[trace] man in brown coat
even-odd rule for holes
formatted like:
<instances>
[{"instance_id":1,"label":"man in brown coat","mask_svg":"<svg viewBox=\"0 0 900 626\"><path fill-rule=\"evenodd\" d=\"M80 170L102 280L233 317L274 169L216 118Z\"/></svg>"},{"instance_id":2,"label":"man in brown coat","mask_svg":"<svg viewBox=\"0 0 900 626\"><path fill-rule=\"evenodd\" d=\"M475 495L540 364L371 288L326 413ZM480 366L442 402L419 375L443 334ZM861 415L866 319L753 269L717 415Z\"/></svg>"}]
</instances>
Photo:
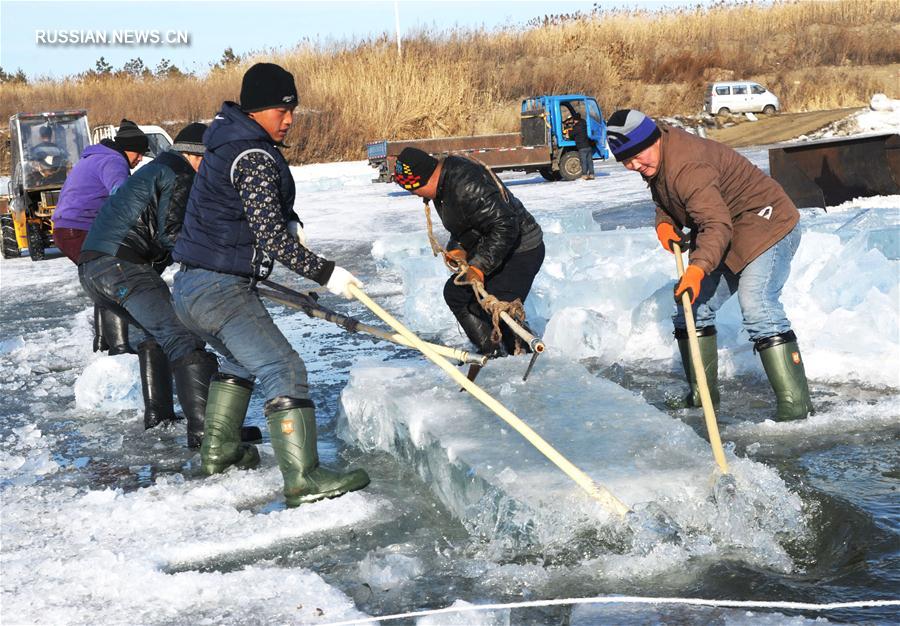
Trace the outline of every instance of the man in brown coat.
<instances>
[{"instance_id":1,"label":"man in brown coat","mask_svg":"<svg viewBox=\"0 0 900 626\"><path fill-rule=\"evenodd\" d=\"M673 242L690 249L690 263L675 288L676 303L686 291L691 299L702 358L714 403L718 403L715 312L737 292L745 329L760 357L777 399L776 420L801 419L813 412L808 385L796 338L779 298L789 273L791 261L800 242L799 213L780 185L731 148L675 128L660 128L648 117L636 110L616 110L607 123L608 142L615 157L628 169L639 172L647 182L656 206L656 230L662 246L672 253ZM699 393L689 355L684 312L680 307L674 317L675 334L691 390L681 406L700 406ZM681 231L686 226L690 231L689 241Z\"/></svg>"}]
</instances>

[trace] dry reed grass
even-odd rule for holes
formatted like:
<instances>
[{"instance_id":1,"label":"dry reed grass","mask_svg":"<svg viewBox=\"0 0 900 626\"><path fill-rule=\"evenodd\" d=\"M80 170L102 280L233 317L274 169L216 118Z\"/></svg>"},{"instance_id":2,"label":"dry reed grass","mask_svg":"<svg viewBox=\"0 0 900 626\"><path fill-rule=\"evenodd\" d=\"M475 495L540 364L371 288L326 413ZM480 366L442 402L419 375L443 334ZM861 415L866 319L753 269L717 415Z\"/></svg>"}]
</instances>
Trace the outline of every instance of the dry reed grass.
<instances>
[{"instance_id":1,"label":"dry reed grass","mask_svg":"<svg viewBox=\"0 0 900 626\"><path fill-rule=\"evenodd\" d=\"M866 67L900 63L900 0L871 1L841 0L833 2L796 2L771 5L731 4L666 13L622 9L569 19L547 17L541 25L491 32L462 30L418 32L405 38L403 59L398 59L392 39L386 36L324 46L303 45L265 58L285 65L299 79L302 113L289 137L292 163L361 158L365 139L443 136L514 131L518 126L517 105L522 98L533 94L579 92L595 95L606 112L625 106L638 107L653 115L691 114L701 107L704 83L720 75L765 81L781 98L786 111L862 106L875 91L897 97L897 72L867 71ZM258 57L202 77L137 80L124 78L41 82L25 86L5 84L0 92L0 113L7 116L17 111L87 107L92 124L117 122L123 115L144 123L162 123L174 128L189 120L210 119L223 99L236 99L243 70Z\"/></svg>"}]
</instances>

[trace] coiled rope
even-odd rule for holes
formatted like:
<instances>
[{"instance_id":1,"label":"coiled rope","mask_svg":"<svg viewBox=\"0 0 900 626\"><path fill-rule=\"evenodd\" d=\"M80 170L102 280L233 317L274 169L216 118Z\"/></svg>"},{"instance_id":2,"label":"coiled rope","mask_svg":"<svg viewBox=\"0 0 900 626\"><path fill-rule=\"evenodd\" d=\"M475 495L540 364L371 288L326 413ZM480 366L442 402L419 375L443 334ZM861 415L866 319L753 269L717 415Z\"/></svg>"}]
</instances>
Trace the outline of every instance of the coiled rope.
<instances>
[{"instance_id":1,"label":"coiled rope","mask_svg":"<svg viewBox=\"0 0 900 626\"><path fill-rule=\"evenodd\" d=\"M602 596L598 597L554 599L516 602L512 603L463 606L403 613L376 617L369 617L323 624L322 626L348 626L362 624L367 624L434 615L523 608L592 604L673 605L684 605L747 609L775 609L814 612L886 607L900 607L900 600L869 600L818 604L784 601L755 601L717 600L697 598L681 598L622 596Z\"/></svg>"}]
</instances>

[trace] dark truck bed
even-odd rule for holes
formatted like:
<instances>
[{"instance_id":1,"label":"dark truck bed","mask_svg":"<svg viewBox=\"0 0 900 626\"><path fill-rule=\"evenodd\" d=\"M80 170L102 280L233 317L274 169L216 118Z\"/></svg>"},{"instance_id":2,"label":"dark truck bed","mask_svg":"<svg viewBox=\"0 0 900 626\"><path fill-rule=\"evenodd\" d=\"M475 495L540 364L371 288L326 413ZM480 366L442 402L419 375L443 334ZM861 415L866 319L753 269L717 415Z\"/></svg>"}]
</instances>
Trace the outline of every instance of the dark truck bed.
<instances>
[{"instance_id":1,"label":"dark truck bed","mask_svg":"<svg viewBox=\"0 0 900 626\"><path fill-rule=\"evenodd\" d=\"M373 182L391 182L397 156L405 147L415 147L435 156L445 156L451 153L468 155L486 164L494 171L513 170L536 171L551 165L551 158L547 145L523 146L521 133L452 137L446 138L372 142L366 144L369 164L377 168L378 176Z\"/></svg>"}]
</instances>

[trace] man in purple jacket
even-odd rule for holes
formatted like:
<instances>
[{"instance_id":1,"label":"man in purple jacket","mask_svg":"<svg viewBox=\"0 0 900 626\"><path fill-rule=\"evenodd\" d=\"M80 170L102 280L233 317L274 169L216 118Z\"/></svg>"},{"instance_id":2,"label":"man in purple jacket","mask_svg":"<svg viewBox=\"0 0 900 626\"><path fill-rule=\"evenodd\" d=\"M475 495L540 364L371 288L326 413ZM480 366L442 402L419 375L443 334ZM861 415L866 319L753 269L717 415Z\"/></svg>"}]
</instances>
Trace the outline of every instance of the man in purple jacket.
<instances>
[{"instance_id":1,"label":"man in purple jacket","mask_svg":"<svg viewBox=\"0 0 900 626\"><path fill-rule=\"evenodd\" d=\"M73 263L77 263L82 244L100 208L108 197L128 178L131 169L140 162L149 145L148 137L133 122L123 118L114 140L104 139L99 143L87 147L69 174L62 188L58 204L52 217L54 228L54 240L57 246Z\"/></svg>"},{"instance_id":2,"label":"man in purple jacket","mask_svg":"<svg viewBox=\"0 0 900 626\"><path fill-rule=\"evenodd\" d=\"M88 146L69 174L62 188L58 204L52 217L54 242L64 255L77 264L82 245L100 208L106 200L130 176L130 169L136 166L142 159L149 146L149 140L133 121L122 119L114 140L104 139L98 144ZM127 322L108 309L94 306L94 351L109 351L110 355L133 352L128 344Z\"/></svg>"}]
</instances>

